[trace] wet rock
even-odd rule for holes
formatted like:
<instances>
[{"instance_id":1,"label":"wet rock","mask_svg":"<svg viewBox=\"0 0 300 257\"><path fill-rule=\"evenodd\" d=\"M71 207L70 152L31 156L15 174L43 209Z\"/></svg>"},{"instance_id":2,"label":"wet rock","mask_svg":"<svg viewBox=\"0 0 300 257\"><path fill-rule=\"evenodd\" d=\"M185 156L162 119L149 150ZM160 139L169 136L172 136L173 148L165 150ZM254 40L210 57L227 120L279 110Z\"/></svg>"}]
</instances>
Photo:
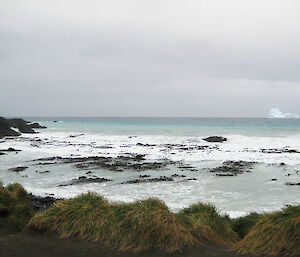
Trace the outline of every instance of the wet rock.
<instances>
[{"instance_id":1,"label":"wet rock","mask_svg":"<svg viewBox=\"0 0 300 257\"><path fill-rule=\"evenodd\" d=\"M1 152L0 151L0 155L5 155L5 153Z\"/></svg>"},{"instance_id":2,"label":"wet rock","mask_svg":"<svg viewBox=\"0 0 300 257\"><path fill-rule=\"evenodd\" d=\"M17 167L8 169L9 171L16 172L21 172L27 169L29 167L25 166L21 166Z\"/></svg>"},{"instance_id":3,"label":"wet rock","mask_svg":"<svg viewBox=\"0 0 300 257\"><path fill-rule=\"evenodd\" d=\"M274 153L278 154L285 153L300 153L298 150L286 148L274 148L270 149L261 149L259 150L263 153L269 153L274 154Z\"/></svg>"},{"instance_id":4,"label":"wet rock","mask_svg":"<svg viewBox=\"0 0 300 257\"><path fill-rule=\"evenodd\" d=\"M185 177L187 177L185 175L181 174L182 175L176 174L174 174L170 177L174 178L177 177L182 177L180 178Z\"/></svg>"},{"instance_id":5,"label":"wet rock","mask_svg":"<svg viewBox=\"0 0 300 257\"><path fill-rule=\"evenodd\" d=\"M7 119L8 123L11 127L19 129L20 132L23 133L35 134L36 132L27 124L30 123L22 119Z\"/></svg>"},{"instance_id":6,"label":"wet rock","mask_svg":"<svg viewBox=\"0 0 300 257\"><path fill-rule=\"evenodd\" d=\"M298 182L287 182L286 185L293 186L300 186L300 182L296 183Z\"/></svg>"},{"instance_id":7,"label":"wet rock","mask_svg":"<svg viewBox=\"0 0 300 257\"><path fill-rule=\"evenodd\" d=\"M157 145L153 144L149 144L137 143L136 146L150 147L154 147Z\"/></svg>"},{"instance_id":8,"label":"wet rock","mask_svg":"<svg viewBox=\"0 0 300 257\"><path fill-rule=\"evenodd\" d=\"M147 178L151 176L149 175L141 175L138 177L143 178Z\"/></svg>"},{"instance_id":9,"label":"wet rock","mask_svg":"<svg viewBox=\"0 0 300 257\"><path fill-rule=\"evenodd\" d=\"M27 125L29 126L33 129L46 129L47 127L46 126L42 126L38 123L34 122L36 123L31 123Z\"/></svg>"},{"instance_id":10,"label":"wet rock","mask_svg":"<svg viewBox=\"0 0 300 257\"><path fill-rule=\"evenodd\" d=\"M0 118L0 138L2 138L6 136L18 136L21 134L11 129L11 127L9 123L5 118L1 117Z\"/></svg>"},{"instance_id":11,"label":"wet rock","mask_svg":"<svg viewBox=\"0 0 300 257\"><path fill-rule=\"evenodd\" d=\"M168 177L164 176L162 176L158 178L144 179L140 179L132 180L120 183L123 184L131 184L142 183L146 183L161 182L170 181L174 181L173 178Z\"/></svg>"},{"instance_id":12,"label":"wet rock","mask_svg":"<svg viewBox=\"0 0 300 257\"><path fill-rule=\"evenodd\" d=\"M223 137L217 136L209 136L211 137L204 138L202 139L208 142L220 142L218 143L222 142L227 141L227 139Z\"/></svg>"},{"instance_id":13,"label":"wet rock","mask_svg":"<svg viewBox=\"0 0 300 257\"><path fill-rule=\"evenodd\" d=\"M237 174L233 173L217 173L214 175L219 176L223 176L221 177L226 176L237 176Z\"/></svg>"},{"instance_id":14,"label":"wet rock","mask_svg":"<svg viewBox=\"0 0 300 257\"><path fill-rule=\"evenodd\" d=\"M48 165L54 165L58 163L59 162L40 162L35 165L37 165L41 166Z\"/></svg>"},{"instance_id":15,"label":"wet rock","mask_svg":"<svg viewBox=\"0 0 300 257\"><path fill-rule=\"evenodd\" d=\"M92 173L93 172L89 171L85 173L87 175Z\"/></svg>"},{"instance_id":16,"label":"wet rock","mask_svg":"<svg viewBox=\"0 0 300 257\"><path fill-rule=\"evenodd\" d=\"M58 164L65 164L70 163L74 164L76 168L81 169L105 169L113 171L133 170L137 171L152 170L158 170L166 167L171 164L175 163L169 160L152 161L148 161L144 159L145 155L140 154L136 155L131 154L127 155L115 157L105 157L101 156L83 157L75 157L67 158L51 157L33 160L34 161L39 161L39 165L42 165L44 161L46 163L50 161L57 161Z\"/></svg>"},{"instance_id":17,"label":"wet rock","mask_svg":"<svg viewBox=\"0 0 300 257\"><path fill-rule=\"evenodd\" d=\"M13 148L9 148L7 149L1 149L0 151L3 152L18 152L22 150L18 150Z\"/></svg>"},{"instance_id":18,"label":"wet rock","mask_svg":"<svg viewBox=\"0 0 300 257\"><path fill-rule=\"evenodd\" d=\"M194 181L198 180L195 178L186 178L188 179L181 180L176 183L186 182L193 181Z\"/></svg>"},{"instance_id":19,"label":"wet rock","mask_svg":"<svg viewBox=\"0 0 300 257\"><path fill-rule=\"evenodd\" d=\"M36 127L40 124L36 123L33 124L29 122L22 119L6 119L2 117L0 117L0 138L7 136L19 136L20 134L21 133L17 132L11 128L15 128L17 129L22 133L28 133L32 134L36 133L33 129L33 127ZM41 128L42 128L42 126L38 127Z\"/></svg>"},{"instance_id":20,"label":"wet rock","mask_svg":"<svg viewBox=\"0 0 300 257\"><path fill-rule=\"evenodd\" d=\"M53 197L48 196L46 197L34 196L36 195L29 194L29 197L31 201L34 211L35 211L39 212L44 211L49 208L52 204L61 199L57 199Z\"/></svg>"},{"instance_id":21,"label":"wet rock","mask_svg":"<svg viewBox=\"0 0 300 257\"><path fill-rule=\"evenodd\" d=\"M85 135L83 134L76 134L68 136L71 138L74 138Z\"/></svg>"},{"instance_id":22,"label":"wet rock","mask_svg":"<svg viewBox=\"0 0 300 257\"><path fill-rule=\"evenodd\" d=\"M272 179L270 180L272 181L276 181L278 180L274 178Z\"/></svg>"},{"instance_id":23,"label":"wet rock","mask_svg":"<svg viewBox=\"0 0 300 257\"><path fill-rule=\"evenodd\" d=\"M36 173L44 174L45 173L49 173L51 171L48 170L44 170L46 171L36 171Z\"/></svg>"},{"instance_id":24,"label":"wet rock","mask_svg":"<svg viewBox=\"0 0 300 257\"><path fill-rule=\"evenodd\" d=\"M222 166L215 168L211 169L210 172L215 173L216 173L216 176L236 176L245 172L250 172L255 162L236 161L227 161L223 162Z\"/></svg>"},{"instance_id":25,"label":"wet rock","mask_svg":"<svg viewBox=\"0 0 300 257\"><path fill-rule=\"evenodd\" d=\"M58 185L60 186L64 186L77 185L81 184L96 183L100 183L112 181L112 180L104 178L97 178L99 177L93 178L88 178L85 176L81 176L77 179L73 179L71 182L64 184Z\"/></svg>"}]
</instances>

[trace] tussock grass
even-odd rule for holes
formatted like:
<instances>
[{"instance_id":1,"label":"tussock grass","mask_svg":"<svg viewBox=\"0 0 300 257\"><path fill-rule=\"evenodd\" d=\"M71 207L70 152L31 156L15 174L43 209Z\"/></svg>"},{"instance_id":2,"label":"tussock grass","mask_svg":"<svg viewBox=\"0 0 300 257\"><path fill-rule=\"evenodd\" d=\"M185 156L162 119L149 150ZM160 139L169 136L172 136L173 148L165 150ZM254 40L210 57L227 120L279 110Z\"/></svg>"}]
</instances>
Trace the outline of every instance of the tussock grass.
<instances>
[{"instance_id":1,"label":"tussock grass","mask_svg":"<svg viewBox=\"0 0 300 257\"><path fill-rule=\"evenodd\" d=\"M6 218L10 224L20 229L21 229L25 226L32 216L33 214L32 206L30 201L28 195L24 189L20 184L12 184L5 187L0 183L0 216Z\"/></svg>"},{"instance_id":2,"label":"tussock grass","mask_svg":"<svg viewBox=\"0 0 300 257\"><path fill-rule=\"evenodd\" d=\"M261 214L254 212L251 213L245 216L237 218L232 220L231 224L233 231L235 231L238 235L240 239L244 238L247 233L248 235L248 233L253 226L257 223L259 219L263 218L265 215L266 214Z\"/></svg>"},{"instance_id":3,"label":"tussock grass","mask_svg":"<svg viewBox=\"0 0 300 257\"><path fill-rule=\"evenodd\" d=\"M88 193L76 197L76 198L60 201L56 203L45 212L36 214L29 222L28 228L47 232L55 232L61 237L77 237L94 241L99 241L119 250L126 250L137 251L155 248L168 252L172 252L200 244L202 240L206 240L218 243L233 242L237 238L236 233L230 230L229 222L217 214L216 210L205 210L213 208L211 205L200 205L190 208L191 213L186 209L179 214L171 213L163 202L155 198L150 198L142 201L138 201L131 203L110 203L105 198L93 193Z\"/></svg>"},{"instance_id":4,"label":"tussock grass","mask_svg":"<svg viewBox=\"0 0 300 257\"><path fill-rule=\"evenodd\" d=\"M79 196L73 199L65 200L56 203L50 208L44 212L34 216L29 223L27 227L49 232L57 232L60 237L70 237L77 236L81 238L96 241L100 241L119 250L130 250L135 251L144 250L155 247L170 252L192 246L196 241L190 233L180 223L168 209L164 203L156 199L151 198L143 201L137 201L133 203L110 203L104 198L93 193L87 193Z\"/></svg>"},{"instance_id":5,"label":"tussock grass","mask_svg":"<svg viewBox=\"0 0 300 257\"><path fill-rule=\"evenodd\" d=\"M267 214L255 224L255 225L242 240L234 245L233 249L242 254L251 254L255 256L259 255L270 256L274 256L278 255L291 257L294 256L300 256L300 206L289 206L280 212L276 212L269 214Z\"/></svg>"},{"instance_id":6,"label":"tussock grass","mask_svg":"<svg viewBox=\"0 0 300 257\"><path fill-rule=\"evenodd\" d=\"M220 215L219 213L213 205L207 204L198 203L192 205L188 208L183 209L180 213L176 214L177 217L192 234L197 240L202 241L209 241L213 243L222 244L230 244L237 241L238 237L236 233L232 229L230 223L231 222L229 217Z\"/></svg>"}]
</instances>

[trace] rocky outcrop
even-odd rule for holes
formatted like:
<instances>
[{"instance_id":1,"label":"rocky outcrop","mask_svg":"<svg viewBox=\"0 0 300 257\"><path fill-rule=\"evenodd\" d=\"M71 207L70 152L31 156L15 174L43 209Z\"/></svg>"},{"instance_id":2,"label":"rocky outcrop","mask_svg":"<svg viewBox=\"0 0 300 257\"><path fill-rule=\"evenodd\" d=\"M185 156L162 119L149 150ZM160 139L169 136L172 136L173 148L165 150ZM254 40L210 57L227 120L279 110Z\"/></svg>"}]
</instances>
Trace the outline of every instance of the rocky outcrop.
<instances>
[{"instance_id":1,"label":"rocky outcrop","mask_svg":"<svg viewBox=\"0 0 300 257\"><path fill-rule=\"evenodd\" d=\"M34 211L38 212L45 211L47 209L54 203L58 200L62 200L61 199L57 199L53 197L47 196L46 197L36 196L32 194L29 194L29 199L31 200L32 206Z\"/></svg>"},{"instance_id":2,"label":"rocky outcrop","mask_svg":"<svg viewBox=\"0 0 300 257\"><path fill-rule=\"evenodd\" d=\"M66 164L70 163L74 165L77 169L84 170L89 169L87 170L96 169L104 169L112 171L119 172L126 170L138 171L153 170L158 170L162 169L167 168L168 165L175 164L175 162L168 160L150 161L145 159L145 155L141 154L127 154L126 156L110 157L97 156L85 157L74 157L68 158L56 157L52 157L44 158L33 160L35 162L39 165L48 165L50 160L52 165L53 161L55 161L55 164Z\"/></svg>"},{"instance_id":3,"label":"rocky outcrop","mask_svg":"<svg viewBox=\"0 0 300 257\"><path fill-rule=\"evenodd\" d=\"M27 169L29 167L25 166L18 166L20 167L16 167L8 169L9 171L16 172L21 172Z\"/></svg>"},{"instance_id":4,"label":"rocky outcrop","mask_svg":"<svg viewBox=\"0 0 300 257\"><path fill-rule=\"evenodd\" d=\"M0 118L0 138L2 138L6 136L18 136L21 134L11 129L11 127L8 121L5 119L1 117Z\"/></svg>"},{"instance_id":5,"label":"rocky outcrop","mask_svg":"<svg viewBox=\"0 0 300 257\"><path fill-rule=\"evenodd\" d=\"M77 185L81 184L96 183L101 183L105 182L112 181L112 180L104 178L97 178L99 177L93 178L88 178L84 176L82 176L77 179L73 179L72 181L65 184L58 185L60 186L64 186Z\"/></svg>"},{"instance_id":6,"label":"rocky outcrop","mask_svg":"<svg viewBox=\"0 0 300 257\"><path fill-rule=\"evenodd\" d=\"M256 162L237 161L226 161L222 163L222 166L211 169L210 172L215 173L216 176L236 176L245 172L251 172L252 169L255 163Z\"/></svg>"},{"instance_id":7,"label":"rocky outcrop","mask_svg":"<svg viewBox=\"0 0 300 257\"><path fill-rule=\"evenodd\" d=\"M28 133L32 134L37 133L32 129L38 129L47 128L44 126L42 126L37 123L31 123L22 119L6 119L2 117L0 117L0 138L2 138L6 136L19 136L21 132L22 133ZM18 132L11 128L13 128L20 130Z\"/></svg>"},{"instance_id":8,"label":"rocky outcrop","mask_svg":"<svg viewBox=\"0 0 300 257\"><path fill-rule=\"evenodd\" d=\"M38 123L31 123L26 125L30 126L32 129L43 129L48 128L46 126L42 126Z\"/></svg>"},{"instance_id":9,"label":"rocky outcrop","mask_svg":"<svg viewBox=\"0 0 300 257\"><path fill-rule=\"evenodd\" d=\"M227 139L223 137L217 136L209 136L211 137L204 138L202 139L208 142L217 142L219 143L227 141Z\"/></svg>"}]
</instances>

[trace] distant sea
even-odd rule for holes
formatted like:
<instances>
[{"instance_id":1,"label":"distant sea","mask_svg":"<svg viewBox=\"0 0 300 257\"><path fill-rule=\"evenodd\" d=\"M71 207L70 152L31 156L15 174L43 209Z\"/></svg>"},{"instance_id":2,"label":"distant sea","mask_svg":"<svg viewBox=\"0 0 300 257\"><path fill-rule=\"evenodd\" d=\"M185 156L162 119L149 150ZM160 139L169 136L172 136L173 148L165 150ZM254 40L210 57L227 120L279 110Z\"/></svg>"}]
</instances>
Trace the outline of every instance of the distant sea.
<instances>
[{"instance_id":1,"label":"distant sea","mask_svg":"<svg viewBox=\"0 0 300 257\"><path fill-rule=\"evenodd\" d=\"M235 217L240 216L252 211L260 212L277 210L288 204L300 204L300 186L290 186L286 183L294 184L300 182L300 119L229 118L104 118L42 117L38 118L25 117L26 120L37 122L48 127L37 134L23 134L20 138L1 140L0 148L13 147L22 151L12 156L11 154L1 156L0 179L3 183L21 182L29 192L39 195L51 195L57 197L72 197L82 192L95 191L113 201L131 201L152 196L157 197L165 201L171 210L176 211L198 201L214 203L221 211ZM57 156L65 157L110 156L115 158L127 154L144 154L146 160L170 160L192 166L195 169L183 171L172 165L163 170L135 172L128 170L119 173L102 169L91 171L98 176L111 179L114 181L98 184L94 183L62 187L57 185L84 175L86 171L77 169L72 166L60 165L48 167L49 173L38 173L46 168L36 165L31 165L30 161L34 159ZM227 161L241 161L255 163L251 171L231 177L219 177L210 171L215 168L223 165ZM152 177L168 176L179 173L193 180L135 184L120 184L124 181L137 178L141 175L148 175ZM221 143L209 143L202 139L209 136L223 136L228 140ZM9 172L8 168L27 165L28 170L18 173Z\"/></svg>"}]
</instances>

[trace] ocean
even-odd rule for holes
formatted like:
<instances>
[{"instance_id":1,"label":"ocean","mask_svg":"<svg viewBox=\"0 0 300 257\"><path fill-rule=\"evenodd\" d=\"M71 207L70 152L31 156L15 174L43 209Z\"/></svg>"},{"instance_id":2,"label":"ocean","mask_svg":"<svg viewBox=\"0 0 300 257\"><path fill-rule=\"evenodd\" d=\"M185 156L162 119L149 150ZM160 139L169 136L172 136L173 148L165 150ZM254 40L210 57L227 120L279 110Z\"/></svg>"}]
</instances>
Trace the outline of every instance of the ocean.
<instances>
[{"instance_id":1,"label":"ocean","mask_svg":"<svg viewBox=\"0 0 300 257\"><path fill-rule=\"evenodd\" d=\"M286 205L300 203L300 160L300 119L229 118L104 118L42 117L38 118L24 117L29 121L33 121L45 125L48 129L39 129L37 134L23 134L19 137L0 139L0 150L12 147L22 151L0 155L0 180L5 184L19 182L30 192L37 195L67 198L89 191L97 192L112 201L121 201L128 202L149 197L156 197L164 201L172 211L177 211L199 201L214 204L222 213L226 213L233 217L241 216L253 211L264 212L278 210ZM97 165L87 158L79 165L83 157L104 157L105 164ZM223 142L208 142L203 139L210 136L222 136L228 140ZM29 167L21 172L13 172L8 169L20 166ZM72 183L81 177L85 177L85 183ZM56 157L55 162L45 162L50 157ZM69 158L67 162L61 162L60 157ZM105 178L101 183L92 178ZM136 160L137 156L143 159L142 163Z\"/></svg>"}]
</instances>

